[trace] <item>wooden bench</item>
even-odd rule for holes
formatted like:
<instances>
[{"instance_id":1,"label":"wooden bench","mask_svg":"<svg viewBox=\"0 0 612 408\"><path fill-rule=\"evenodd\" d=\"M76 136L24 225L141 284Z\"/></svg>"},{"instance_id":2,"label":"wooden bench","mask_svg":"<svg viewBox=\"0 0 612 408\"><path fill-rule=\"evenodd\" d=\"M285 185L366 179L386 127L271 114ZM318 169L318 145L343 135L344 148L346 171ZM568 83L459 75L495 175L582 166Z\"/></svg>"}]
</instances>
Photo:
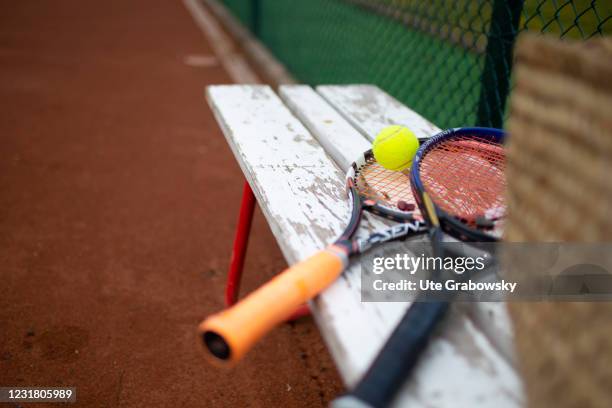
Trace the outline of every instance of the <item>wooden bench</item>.
<instances>
[{"instance_id":1,"label":"wooden bench","mask_svg":"<svg viewBox=\"0 0 612 408\"><path fill-rule=\"evenodd\" d=\"M368 148L378 131L389 124L404 124L421 137L427 137L438 132L438 128L376 87L366 85L320 86L315 89L302 85L281 86L277 95L269 86L224 85L207 87L208 101L289 265L302 260L330 242L343 230L348 214L344 185L344 172L354 158ZM456 305L423 357L415 374L406 384L396 402L397 406L424 407L515 407L524 405L522 385L513 363L511 327L503 304L475 303ZM353 385L364 372L409 304L405 303L361 303L360 267L354 262L339 280L310 303L312 314L347 386ZM380 228L385 222L367 214L364 228Z\"/></svg>"}]
</instances>

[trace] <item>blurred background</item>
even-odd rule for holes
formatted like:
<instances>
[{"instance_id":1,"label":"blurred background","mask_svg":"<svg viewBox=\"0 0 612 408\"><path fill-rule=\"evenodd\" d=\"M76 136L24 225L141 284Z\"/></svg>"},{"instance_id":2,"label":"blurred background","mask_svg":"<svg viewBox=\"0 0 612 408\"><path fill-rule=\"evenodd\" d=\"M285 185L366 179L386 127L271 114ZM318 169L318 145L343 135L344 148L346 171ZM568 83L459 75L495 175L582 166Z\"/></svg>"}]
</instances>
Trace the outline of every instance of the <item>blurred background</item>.
<instances>
[{"instance_id":1,"label":"blurred background","mask_svg":"<svg viewBox=\"0 0 612 408\"><path fill-rule=\"evenodd\" d=\"M517 35L524 31L548 34L559 38L583 40L612 33L612 2L581 0L434 0L430 1L408 0L215 0L222 3L259 39L263 42L300 82L313 85L324 84L374 83L442 128L470 125L501 127L507 113L506 106L512 66L512 48Z\"/></svg>"}]
</instances>

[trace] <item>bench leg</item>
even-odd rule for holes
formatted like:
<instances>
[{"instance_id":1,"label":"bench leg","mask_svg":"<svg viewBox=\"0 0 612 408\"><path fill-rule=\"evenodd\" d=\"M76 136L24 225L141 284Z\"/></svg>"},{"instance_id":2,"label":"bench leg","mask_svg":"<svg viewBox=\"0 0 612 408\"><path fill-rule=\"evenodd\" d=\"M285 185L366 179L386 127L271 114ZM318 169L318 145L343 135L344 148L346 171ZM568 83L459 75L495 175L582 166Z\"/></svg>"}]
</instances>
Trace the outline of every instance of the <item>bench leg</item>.
<instances>
[{"instance_id":1,"label":"bench leg","mask_svg":"<svg viewBox=\"0 0 612 408\"><path fill-rule=\"evenodd\" d=\"M231 306L236 303L239 292L244 263L245 255L248 243L255 204L256 200L248 182L244 181L243 192L239 215L238 223L235 236L226 286L225 295L226 306ZM309 314L309 310L307 305L303 305L288 319L292 321Z\"/></svg>"},{"instance_id":2,"label":"bench leg","mask_svg":"<svg viewBox=\"0 0 612 408\"><path fill-rule=\"evenodd\" d=\"M237 299L243 270L244 260L249 238L255 203L255 197L248 183L245 180L239 215L230 263L230 267L226 287L225 297L227 307L235 304Z\"/></svg>"}]
</instances>

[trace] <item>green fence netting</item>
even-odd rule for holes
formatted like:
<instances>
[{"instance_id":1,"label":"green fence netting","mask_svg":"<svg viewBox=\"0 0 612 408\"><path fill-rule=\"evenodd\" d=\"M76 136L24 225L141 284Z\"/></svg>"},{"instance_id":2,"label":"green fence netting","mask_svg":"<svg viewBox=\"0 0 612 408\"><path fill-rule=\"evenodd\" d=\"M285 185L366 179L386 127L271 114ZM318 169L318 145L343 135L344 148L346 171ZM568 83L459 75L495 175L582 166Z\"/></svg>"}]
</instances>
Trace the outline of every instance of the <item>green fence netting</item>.
<instances>
[{"instance_id":1,"label":"green fence netting","mask_svg":"<svg viewBox=\"0 0 612 408\"><path fill-rule=\"evenodd\" d=\"M299 81L310 85L327 84L374 83L442 128L475 125L502 127L511 79L512 49L516 35L523 30L553 34L562 38L584 39L612 32L612 0L593 1L581 0L558 1L554 0L434 0L430 1L410 0L222 0L238 19L260 39Z\"/></svg>"}]
</instances>

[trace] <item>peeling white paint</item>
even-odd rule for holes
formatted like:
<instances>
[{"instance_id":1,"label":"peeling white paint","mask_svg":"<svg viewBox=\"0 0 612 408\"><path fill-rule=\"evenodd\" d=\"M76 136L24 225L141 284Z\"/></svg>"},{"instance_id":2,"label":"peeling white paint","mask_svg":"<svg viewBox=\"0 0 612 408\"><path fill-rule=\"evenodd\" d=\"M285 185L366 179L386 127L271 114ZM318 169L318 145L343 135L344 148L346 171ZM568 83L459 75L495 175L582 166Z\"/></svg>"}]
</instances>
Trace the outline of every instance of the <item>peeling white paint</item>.
<instances>
[{"instance_id":1,"label":"peeling white paint","mask_svg":"<svg viewBox=\"0 0 612 408\"><path fill-rule=\"evenodd\" d=\"M268 86L215 86L207 88L209 102L287 260L292 263L305 258L332 241L342 231L348 217L349 206L344 195L344 173L334 163L343 169L371 144L358 129L339 113L343 109L352 109L347 101L356 99L341 93L349 93L360 87L334 87L334 97L327 99L344 101L343 108L332 106L308 86L289 86L281 88L281 94L293 115ZM478 328L474 326L463 310L454 313L432 342L415 374L406 385L396 405L422 407L517 407L523 404L523 394L518 375ZM359 379L407 308L408 303L361 303L360 298L360 272L358 263L353 262L343 276L311 303L314 316L346 383L351 386ZM385 113L356 109L368 132L380 125L380 119ZM384 227L385 222L373 216L365 216L359 235ZM405 107L412 114L404 117L404 123L414 129L408 122L416 115L418 128L433 133L436 128ZM385 98L376 95L376 103L366 103L367 95L360 91L360 104L376 110L385 107Z\"/></svg>"},{"instance_id":2,"label":"peeling white paint","mask_svg":"<svg viewBox=\"0 0 612 408\"><path fill-rule=\"evenodd\" d=\"M427 120L375 86L369 85L332 85L316 87L318 92L343 115L345 119L366 136L369 140L373 140L380 130L389 125L402 125L409 128L421 139L425 139L440 131L440 129Z\"/></svg>"}]
</instances>

